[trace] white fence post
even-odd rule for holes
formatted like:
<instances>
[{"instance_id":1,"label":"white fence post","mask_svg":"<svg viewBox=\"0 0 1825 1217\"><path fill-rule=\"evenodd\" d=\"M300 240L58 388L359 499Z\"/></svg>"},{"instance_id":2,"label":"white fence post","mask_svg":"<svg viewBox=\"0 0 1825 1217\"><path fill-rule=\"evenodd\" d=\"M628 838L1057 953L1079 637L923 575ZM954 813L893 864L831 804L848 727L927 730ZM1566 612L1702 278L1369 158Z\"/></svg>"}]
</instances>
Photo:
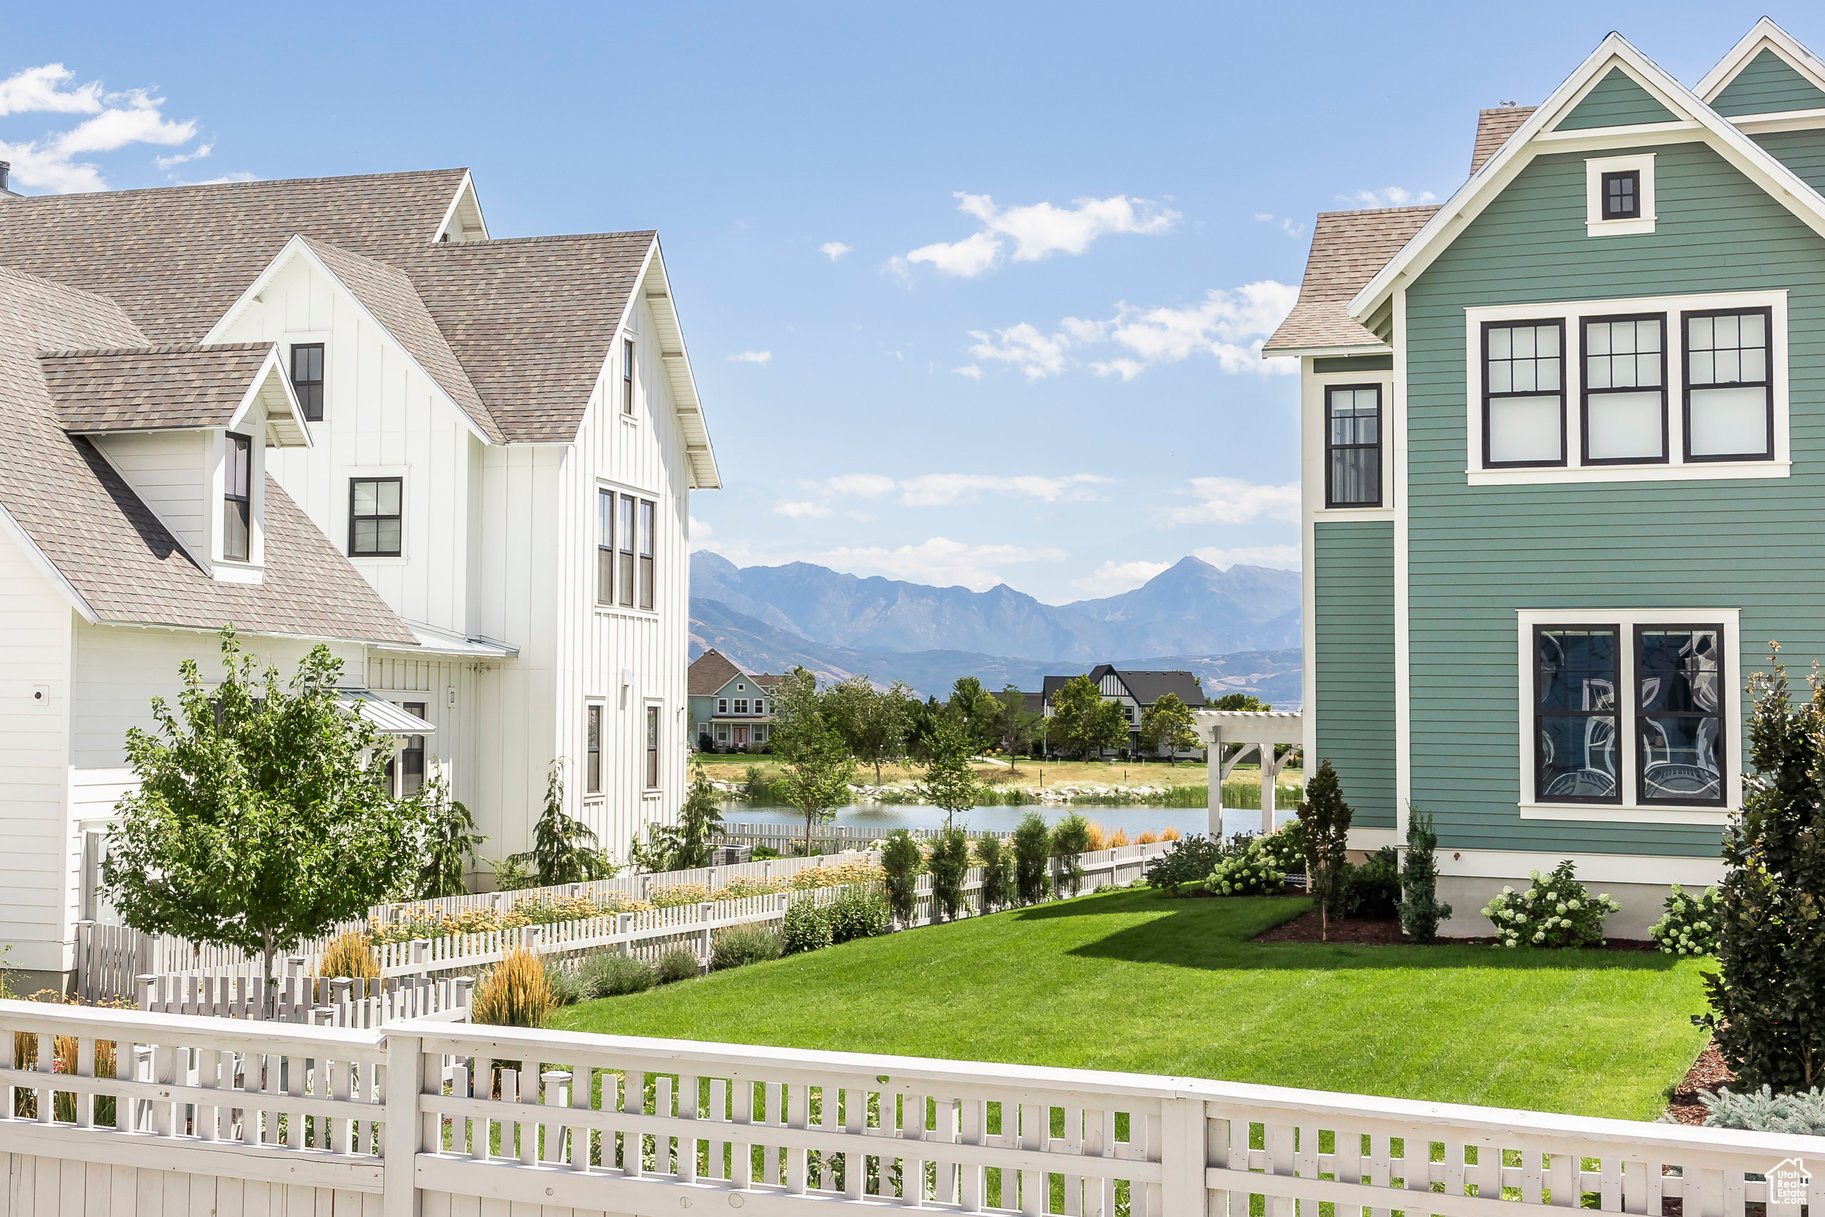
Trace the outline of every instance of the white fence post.
<instances>
[{"instance_id":1,"label":"white fence post","mask_svg":"<svg viewBox=\"0 0 1825 1217\"><path fill-rule=\"evenodd\" d=\"M1206 1178L1207 1165L1206 1105L1203 1099L1176 1097L1162 1100L1160 1143L1157 1157L1161 1167L1161 1205L1156 1209L1150 1205L1148 1210L1169 1214L1202 1214L1208 1210ZM1316 1161L1316 1146L1311 1154Z\"/></svg>"},{"instance_id":2,"label":"white fence post","mask_svg":"<svg viewBox=\"0 0 1825 1217\"><path fill-rule=\"evenodd\" d=\"M420 1206L415 1174L415 1158L420 1149L418 1109L425 1082L421 1039L415 1034L393 1028L386 1035L385 1107L387 1115L384 1127L382 1217L416 1217Z\"/></svg>"},{"instance_id":3,"label":"white fence post","mask_svg":"<svg viewBox=\"0 0 1825 1217\"><path fill-rule=\"evenodd\" d=\"M705 900L699 907L699 913L702 923L701 948L701 957L707 961L711 956L713 947L712 940L712 923L714 912L714 904Z\"/></svg>"}]
</instances>

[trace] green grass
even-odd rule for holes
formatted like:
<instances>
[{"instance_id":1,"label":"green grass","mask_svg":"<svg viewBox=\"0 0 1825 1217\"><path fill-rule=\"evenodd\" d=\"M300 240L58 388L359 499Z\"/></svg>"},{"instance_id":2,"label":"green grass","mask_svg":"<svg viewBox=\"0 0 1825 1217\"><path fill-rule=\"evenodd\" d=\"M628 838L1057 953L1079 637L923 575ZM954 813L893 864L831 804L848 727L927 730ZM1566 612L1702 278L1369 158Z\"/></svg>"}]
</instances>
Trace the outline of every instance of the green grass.
<instances>
[{"instance_id":1,"label":"green grass","mask_svg":"<svg viewBox=\"0 0 1825 1217\"><path fill-rule=\"evenodd\" d=\"M1179 1075L1391 1096L1639 1119L1655 1118L1705 1041L1688 1017L1704 1008L1698 962L1639 952L1503 951L1487 946L1368 946L1252 943L1251 937L1309 907L1300 899L1168 899L1147 891L1121 891L864 941L559 1011L558 1026L596 1032Z\"/></svg>"}]
</instances>

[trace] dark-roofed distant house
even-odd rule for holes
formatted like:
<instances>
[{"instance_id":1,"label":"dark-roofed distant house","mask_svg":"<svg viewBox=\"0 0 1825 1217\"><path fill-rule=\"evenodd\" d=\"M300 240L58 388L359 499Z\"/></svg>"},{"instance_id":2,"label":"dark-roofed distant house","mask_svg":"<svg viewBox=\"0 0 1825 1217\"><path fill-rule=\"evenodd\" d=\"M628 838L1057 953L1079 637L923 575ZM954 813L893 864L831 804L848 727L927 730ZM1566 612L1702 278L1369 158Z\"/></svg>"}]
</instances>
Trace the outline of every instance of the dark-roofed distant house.
<instances>
[{"instance_id":1,"label":"dark-roofed distant house","mask_svg":"<svg viewBox=\"0 0 1825 1217\"><path fill-rule=\"evenodd\" d=\"M615 851L681 801L686 750L688 492L719 481L655 233L492 239L466 170L0 199L0 414L9 442L0 469L0 722L4 878L16 896L0 914L9 965L51 974L69 969L73 920L91 912L96 841L130 779L122 746L128 726L149 723L149 699L176 691L181 659L215 673L216 631L231 622L261 660L288 668L318 640L343 659L347 703L400 735L392 778L403 793L440 769L476 816L490 857L526 849L549 767L561 762L567 805Z\"/></svg>"},{"instance_id":2,"label":"dark-roofed distant house","mask_svg":"<svg viewBox=\"0 0 1825 1217\"><path fill-rule=\"evenodd\" d=\"M1441 205L1319 215L1300 299L1265 351L1302 360L1305 763L1333 762L1355 811L1352 845L1401 844L1413 807L1436 817L1443 896L1460 911L1449 930L1484 932L1476 912L1491 892L1569 857L1582 877L1623 902L1610 932L1641 937L1671 882L1702 886L1720 878L1719 836L1746 789L1746 678L1769 667L1767 640L1779 640L1790 671L1825 657L1825 531L1825 63L1764 18L1695 86L1676 81L1620 35L1610 35L1541 105L1486 109L1479 117L1468 179Z\"/></svg>"},{"instance_id":3,"label":"dark-roofed distant house","mask_svg":"<svg viewBox=\"0 0 1825 1217\"><path fill-rule=\"evenodd\" d=\"M1128 722L1130 751L1138 752L1141 721L1147 710L1165 693L1174 693L1189 708L1198 709L1206 704L1201 685L1193 673L1183 670L1149 671L1117 668L1107 663L1095 666L1087 674L1105 700L1121 704ZM1044 676L1037 709L1048 720L1054 713L1054 698L1073 675ZM1175 754L1181 757L1202 756L1202 751L1183 750Z\"/></svg>"},{"instance_id":4,"label":"dark-roofed distant house","mask_svg":"<svg viewBox=\"0 0 1825 1217\"><path fill-rule=\"evenodd\" d=\"M691 663L689 670L690 735L696 747L704 751L740 751L763 748L768 745L775 709L772 694L783 678L778 674L750 673L712 647Z\"/></svg>"}]
</instances>

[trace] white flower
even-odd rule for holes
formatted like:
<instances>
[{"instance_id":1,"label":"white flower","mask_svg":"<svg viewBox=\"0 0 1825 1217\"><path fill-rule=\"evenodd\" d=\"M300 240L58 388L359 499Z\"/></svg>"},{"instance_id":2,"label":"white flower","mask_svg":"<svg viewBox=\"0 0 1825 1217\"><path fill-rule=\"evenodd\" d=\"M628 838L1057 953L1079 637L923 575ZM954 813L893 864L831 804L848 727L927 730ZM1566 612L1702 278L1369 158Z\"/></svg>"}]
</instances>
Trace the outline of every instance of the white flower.
<instances>
[{"instance_id":1,"label":"white flower","mask_svg":"<svg viewBox=\"0 0 1825 1217\"><path fill-rule=\"evenodd\" d=\"M1574 898L1567 902L1567 907L1574 911L1579 909L1582 907L1581 902Z\"/></svg>"},{"instance_id":2,"label":"white flower","mask_svg":"<svg viewBox=\"0 0 1825 1217\"><path fill-rule=\"evenodd\" d=\"M1511 938L1506 941L1505 945L1509 948L1513 948L1518 945L1516 939Z\"/></svg>"},{"instance_id":3,"label":"white flower","mask_svg":"<svg viewBox=\"0 0 1825 1217\"><path fill-rule=\"evenodd\" d=\"M1544 941L1545 935L1543 931L1536 931L1533 937L1532 941L1536 943L1540 943Z\"/></svg>"}]
</instances>

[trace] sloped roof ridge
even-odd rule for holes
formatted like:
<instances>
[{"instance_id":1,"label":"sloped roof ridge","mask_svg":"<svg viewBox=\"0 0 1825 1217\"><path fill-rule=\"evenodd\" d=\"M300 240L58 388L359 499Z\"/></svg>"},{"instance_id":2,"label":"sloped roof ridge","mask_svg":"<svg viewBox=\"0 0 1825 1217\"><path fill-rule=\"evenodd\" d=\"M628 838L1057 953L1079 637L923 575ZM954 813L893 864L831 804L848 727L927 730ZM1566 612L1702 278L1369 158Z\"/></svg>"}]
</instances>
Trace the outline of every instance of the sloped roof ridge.
<instances>
[{"instance_id":1,"label":"sloped roof ridge","mask_svg":"<svg viewBox=\"0 0 1825 1217\"><path fill-rule=\"evenodd\" d=\"M461 251L497 246L546 242L553 243L590 241L614 238L647 237L657 237L658 230L653 228L587 233L553 234L498 238L475 241L440 243L432 243L431 249Z\"/></svg>"},{"instance_id":2,"label":"sloped roof ridge","mask_svg":"<svg viewBox=\"0 0 1825 1217\"><path fill-rule=\"evenodd\" d=\"M40 352L40 358L93 357L158 354L174 354L194 352L228 352L272 349L276 344L271 341L252 341L246 342L201 344L197 343L166 343L127 347L60 349Z\"/></svg>"},{"instance_id":3,"label":"sloped roof ridge","mask_svg":"<svg viewBox=\"0 0 1825 1217\"><path fill-rule=\"evenodd\" d=\"M468 167L447 167L437 169L384 171L362 174L337 174L300 177L136 187L98 192L112 199L151 194L172 194L182 192L246 193L263 188L417 178L427 178L453 174L461 175L469 172ZM67 194L17 195L8 205L52 199L68 199ZM431 237L427 235L426 243L431 244Z\"/></svg>"},{"instance_id":4,"label":"sloped roof ridge","mask_svg":"<svg viewBox=\"0 0 1825 1217\"><path fill-rule=\"evenodd\" d=\"M1351 209L1343 209L1317 212L1316 216L1324 218L1349 217L1365 217L1409 213L1422 211L1431 212L1439 209L1440 204L1414 204L1394 207Z\"/></svg>"}]
</instances>

